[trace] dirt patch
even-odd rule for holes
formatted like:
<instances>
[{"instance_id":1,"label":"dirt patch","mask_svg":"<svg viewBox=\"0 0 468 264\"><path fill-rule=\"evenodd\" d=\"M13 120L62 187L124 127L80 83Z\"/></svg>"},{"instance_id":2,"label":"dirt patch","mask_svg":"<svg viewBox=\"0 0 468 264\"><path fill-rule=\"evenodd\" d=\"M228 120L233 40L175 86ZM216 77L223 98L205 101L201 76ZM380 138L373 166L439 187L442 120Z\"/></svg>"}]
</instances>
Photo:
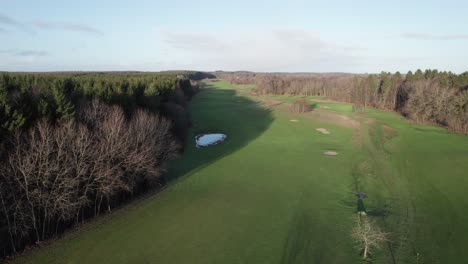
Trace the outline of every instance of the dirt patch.
<instances>
[{"instance_id":1,"label":"dirt patch","mask_svg":"<svg viewBox=\"0 0 468 264\"><path fill-rule=\"evenodd\" d=\"M358 128L360 127L360 123L357 121L345 115L340 114L320 109L318 109L315 111L310 112L303 116L308 116L316 118L322 121L331 123L343 126L345 127Z\"/></svg>"},{"instance_id":2,"label":"dirt patch","mask_svg":"<svg viewBox=\"0 0 468 264\"><path fill-rule=\"evenodd\" d=\"M318 128L315 130L323 134L330 134L330 133L327 129L323 128Z\"/></svg>"},{"instance_id":3,"label":"dirt patch","mask_svg":"<svg viewBox=\"0 0 468 264\"><path fill-rule=\"evenodd\" d=\"M361 130L360 128L355 128L354 131L352 140L353 144L354 144L360 148L362 147L362 143Z\"/></svg>"},{"instance_id":4,"label":"dirt patch","mask_svg":"<svg viewBox=\"0 0 468 264\"><path fill-rule=\"evenodd\" d=\"M284 103L281 101L269 98L258 98L258 101L262 103L265 106L269 108L272 108L282 104Z\"/></svg>"},{"instance_id":5,"label":"dirt patch","mask_svg":"<svg viewBox=\"0 0 468 264\"><path fill-rule=\"evenodd\" d=\"M315 98L311 100L315 102L330 103L334 103L347 104L351 104L349 103L344 102L328 99L321 99Z\"/></svg>"},{"instance_id":6,"label":"dirt patch","mask_svg":"<svg viewBox=\"0 0 468 264\"><path fill-rule=\"evenodd\" d=\"M385 141L391 140L393 138L397 136L398 136L398 131L395 129L391 127L386 125L382 125L383 133Z\"/></svg>"},{"instance_id":7,"label":"dirt patch","mask_svg":"<svg viewBox=\"0 0 468 264\"><path fill-rule=\"evenodd\" d=\"M330 109L330 107L328 106L319 106L319 108L326 109Z\"/></svg>"},{"instance_id":8,"label":"dirt patch","mask_svg":"<svg viewBox=\"0 0 468 264\"><path fill-rule=\"evenodd\" d=\"M203 82L218 82L223 80L220 79L216 79L218 78L210 79L206 78L201 81Z\"/></svg>"},{"instance_id":9,"label":"dirt patch","mask_svg":"<svg viewBox=\"0 0 468 264\"><path fill-rule=\"evenodd\" d=\"M333 151L328 151L324 152L325 155L330 156L336 156L339 154L337 152Z\"/></svg>"},{"instance_id":10,"label":"dirt patch","mask_svg":"<svg viewBox=\"0 0 468 264\"><path fill-rule=\"evenodd\" d=\"M363 147L362 137L362 133L366 133L362 131L361 132L360 126L357 129L356 127L354 132L353 139L353 143L357 146L361 148ZM360 125L363 124L364 126L368 125L369 127L373 125L374 125L375 121L374 119L369 118L358 115L355 116L357 122L360 122Z\"/></svg>"}]
</instances>

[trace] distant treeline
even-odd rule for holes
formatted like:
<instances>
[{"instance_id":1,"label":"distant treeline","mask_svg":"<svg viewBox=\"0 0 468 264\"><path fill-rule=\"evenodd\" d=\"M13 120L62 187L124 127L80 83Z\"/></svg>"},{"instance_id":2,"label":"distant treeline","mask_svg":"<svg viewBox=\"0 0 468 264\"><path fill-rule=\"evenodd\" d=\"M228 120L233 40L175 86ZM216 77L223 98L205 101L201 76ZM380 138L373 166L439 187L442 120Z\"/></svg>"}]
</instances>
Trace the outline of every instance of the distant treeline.
<instances>
[{"instance_id":1,"label":"distant treeline","mask_svg":"<svg viewBox=\"0 0 468 264\"><path fill-rule=\"evenodd\" d=\"M62 232L66 229L119 205L136 195L162 183L161 174L167 161L176 157L180 150L190 123L187 102L197 91L197 86L192 84L190 78L202 79L204 74L193 72L149 73L128 73L55 73L39 74L6 73L0 74L0 259L22 249L29 244L44 240Z\"/></svg>"},{"instance_id":2,"label":"distant treeline","mask_svg":"<svg viewBox=\"0 0 468 264\"><path fill-rule=\"evenodd\" d=\"M441 125L446 127L453 131L464 133L468 133L468 72L457 74L449 72L440 72L436 70L417 71L405 74L383 72L379 74L354 75L350 74L272 74L243 72L237 73L215 73L220 78L226 79L235 84L255 84L254 93L261 94L321 96L334 100L353 103L356 110L369 106L388 111L396 111L417 122Z\"/></svg>"}]
</instances>

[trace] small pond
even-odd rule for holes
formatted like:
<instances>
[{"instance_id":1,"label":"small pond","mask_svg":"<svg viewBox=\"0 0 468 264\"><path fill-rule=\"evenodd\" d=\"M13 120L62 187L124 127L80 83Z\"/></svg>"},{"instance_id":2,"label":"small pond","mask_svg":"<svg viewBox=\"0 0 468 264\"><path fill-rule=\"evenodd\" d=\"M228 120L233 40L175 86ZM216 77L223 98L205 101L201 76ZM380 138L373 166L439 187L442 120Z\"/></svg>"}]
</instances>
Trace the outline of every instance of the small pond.
<instances>
[{"instance_id":1,"label":"small pond","mask_svg":"<svg viewBox=\"0 0 468 264\"><path fill-rule=\"evenodd\" d=\"M217 133L211 133L209 134L201 134L196 136L195 138L197 147L204 147L221 143L225 140L227 136L225 134Z\"/></svg>"}]
</instances>

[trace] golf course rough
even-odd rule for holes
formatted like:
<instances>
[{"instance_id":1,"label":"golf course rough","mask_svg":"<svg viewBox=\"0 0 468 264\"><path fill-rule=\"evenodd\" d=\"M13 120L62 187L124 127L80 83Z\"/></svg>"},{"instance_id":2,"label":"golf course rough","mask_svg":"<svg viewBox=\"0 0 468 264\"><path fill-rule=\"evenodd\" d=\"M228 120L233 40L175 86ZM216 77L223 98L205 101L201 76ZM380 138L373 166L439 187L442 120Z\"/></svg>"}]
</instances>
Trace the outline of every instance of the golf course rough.
<instances>
[{"instance_id":1,"label":"golf course rough","mask_svg":"<svg viewBox=\"0 0 468 264\"><path fill-rule=\"evenodd\" d=\"M377 111L369 108L362 114L353 113L350 104L317 101L318 106L314 111L301 115L300 122L290 122L299 116L274 107L266 107L256 100L253 95L235 93L236 88L225 82L211 82L194 97L190 107L194 124L183 155L171 164L168 171L170 182L162 191L133 203L111 214L95 220L55 241L16 259L13 263L210 263L281 263L362 263L359 250L350 235L357 216L357 192L364 192L369 197L362 201L368 218L375 220L384 231L390 233L390 241L372 254L375 263L461 263L468 258L468 199L466 193L468 182L468 136L448 132L442 128L412 124L397 114ZM195 144L195 131L223 131L230 139L215 147L197 148ZM326 136L312 132L321 127L334 132ZM322 153L331 150L339 152L339 158L330 158ZM274 96L275 100L291 100L286 97ZM326 116L343 116L342 121ZM350 120L358 124L351 126Z\"/></svg>"}]
</instances>

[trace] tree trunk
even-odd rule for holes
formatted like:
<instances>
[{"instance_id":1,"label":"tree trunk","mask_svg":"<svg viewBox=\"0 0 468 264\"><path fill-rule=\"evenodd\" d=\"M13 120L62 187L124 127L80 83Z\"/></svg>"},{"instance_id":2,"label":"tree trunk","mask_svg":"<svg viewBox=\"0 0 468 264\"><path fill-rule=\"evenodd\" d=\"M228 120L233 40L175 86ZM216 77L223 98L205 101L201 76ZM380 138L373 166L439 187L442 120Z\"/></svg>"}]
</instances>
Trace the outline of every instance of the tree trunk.
<instances>
[{"instance_id":1,"label":"tree trunk","mask_svg":"<svg viewBox=\"0 0 468 264\"><path fill-rule=\"evenodd\" d=\"M0 197L2 204L3 209L7 222L9 235L12 248L14 254L15 252L16 254L16 247L14 242L13 235L11 231L12 230L10 221L7 209L6 208L5 203L3 197L3 196L0 191Z\"/></svg>"},{"instance_id":2,"label":"tree trunk","mask_svg":"<svg viewBox=\"0 0 468 264\"><path fill-rule=\"evenodd\" d=\"M98 204L97 211L97 215L95 216L99 216L101 209L102 202L103 200L103 195L101 195L100 200Z\"/></svg>"},{"instance_id":3,"label":"tree trunk","mask_svg":"<svg viewBox=\"0 0 468 264\"><path fill-rule=\"evenodd\" d=\"M110 213L111 212L110 199L109 197L106 197L107 201L108 209L108 213Z\"/></svg>"},{"instance_id":4,"label":"tree trunk","mask_svg":"<svg viewBox=\"0 0 468 264\"><path fill-rule=\"evenodd\" d=\"M30 206L32 220L33 226L35 232L36 238L36 242L38 242L40 241L40 237L38 229L38 225L36 216L35 212L35 208L31 201L30 201L28 193L27 193L26 197L27 197L28 202Z\"/></svg>"},{"instance_id":5,"label":"tree trunk","mask_svg":"<svg viewBox=\"0 0 468 264\"><path fill-rule=\"evenodd\" d=\"M47 223L48 216L47 209L45 209L44 213L44 217L42 225L42 240L45 240L46 227Z\"/></svg>"},{"instance_id":6,"label":"tree trunk","mask_svg":"<svg viewBox=\"0 0 468 264\"><path fill-rule=\"evenodd\" d=\"M60 221L58 220L56 221L55 230L55 235L57 238L58 232L58 230Z\"/></svg>"}]
</instances>

